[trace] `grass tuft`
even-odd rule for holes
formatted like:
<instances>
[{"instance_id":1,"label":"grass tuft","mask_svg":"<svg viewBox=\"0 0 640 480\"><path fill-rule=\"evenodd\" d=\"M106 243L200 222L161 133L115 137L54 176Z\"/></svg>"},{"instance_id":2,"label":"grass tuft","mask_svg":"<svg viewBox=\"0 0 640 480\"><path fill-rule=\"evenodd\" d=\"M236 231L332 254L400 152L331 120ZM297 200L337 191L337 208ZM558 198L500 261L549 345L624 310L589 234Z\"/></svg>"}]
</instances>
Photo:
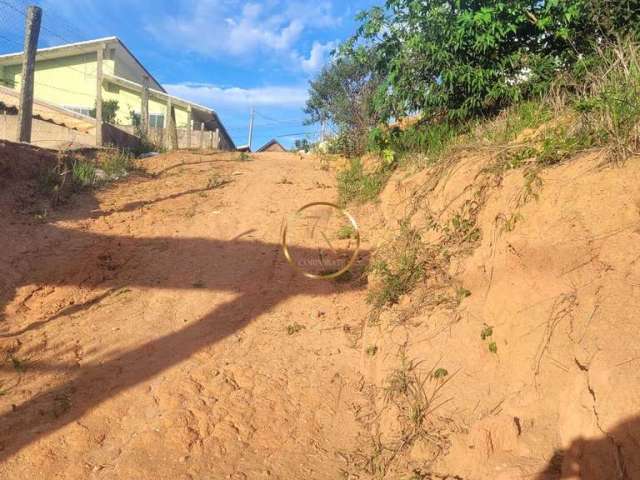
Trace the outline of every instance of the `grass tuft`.
<instances>
[{"instance_id":1,"label":"grass tuft","mask_svg":"<svg viewBox=\"0 0 640 480\"><path fill-rule=\"evenodd\" d=\"M376 276L378 281L371 289L368 296L368 302L377 308L397 303L401 296L412 291L420 281L424 279L426 271L426 249L418 232L410 227L407 223L403 223L398 237L372 266L371 271Z\"/></svg>"},{"instance_id":2,"label":"grass tuft","mask_svg":"<svg viewBox=\"0 0 640 480\"><path fill-rule=\"evenodd\" d=\"M366 173L361 159L357 158L353 158L345 169L338 173L337 179L338 183L339 203L344 206L351 202L363 203L376 199L385 186L392 173L392 170L381 165L374 171L370 173Z\"/></svg>"}]
</instances>

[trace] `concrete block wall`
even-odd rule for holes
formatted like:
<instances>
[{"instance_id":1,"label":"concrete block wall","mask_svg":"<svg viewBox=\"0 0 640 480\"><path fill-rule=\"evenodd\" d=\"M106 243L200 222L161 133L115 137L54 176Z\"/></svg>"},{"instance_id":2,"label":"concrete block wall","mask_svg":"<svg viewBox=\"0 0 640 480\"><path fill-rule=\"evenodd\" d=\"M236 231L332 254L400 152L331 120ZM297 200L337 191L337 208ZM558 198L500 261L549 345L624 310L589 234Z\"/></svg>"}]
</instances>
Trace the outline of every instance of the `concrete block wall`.
<instances>
[{"instance_id":1,"label":"concrete block wall","mask_svg":"<svg viewBox=\"0 0 640 480\"><path fill-rule=\"evenodd\" d=\"M91 131L81 131L34 118L32 129L32 140L31 144L39 147L53 149L84 147L95 147L96 143L95 134L95 130ZM17 127L18 119L17 115L4 114L0 114L0 139L12 141L16 141L17 135Z\"/></svg>"}]
</instances>

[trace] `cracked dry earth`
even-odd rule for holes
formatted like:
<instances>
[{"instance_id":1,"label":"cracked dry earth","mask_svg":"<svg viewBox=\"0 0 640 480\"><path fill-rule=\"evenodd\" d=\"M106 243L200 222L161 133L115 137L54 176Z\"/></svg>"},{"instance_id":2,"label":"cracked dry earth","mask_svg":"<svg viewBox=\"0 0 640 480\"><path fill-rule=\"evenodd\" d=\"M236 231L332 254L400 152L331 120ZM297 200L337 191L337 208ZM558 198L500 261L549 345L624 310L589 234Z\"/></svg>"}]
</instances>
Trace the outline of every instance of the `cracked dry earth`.
<instances>
[{"instance_id":1,"label":"cracked dry earth","mask_svg":"<svg viewBox=\"0 0 640 480\"><path fill-rule=\"evenodd\" d=\"M292 154L263 154L252 162L232 161L232 156L179 153L147 160L147 175L137 175L98 191L74 196L68 204L50 213L45 224L22 215L2 218L0 263L2 279L0 346L7 361L2 363L0 407L0 479L336 479L345 466L343 452L353 450L359 427L352 412L362 379L357 370L362 355L347 332L357 332L365 313L363 284L312 281L292 271L280 251L279 236L283 216L306 202L335 199L334 175ZM223 188L212 188L221 177L232 181ZM302 326L288 332L291 324ZM286 176L294 183L280 182Z\"/></svg>"}]
</instances>

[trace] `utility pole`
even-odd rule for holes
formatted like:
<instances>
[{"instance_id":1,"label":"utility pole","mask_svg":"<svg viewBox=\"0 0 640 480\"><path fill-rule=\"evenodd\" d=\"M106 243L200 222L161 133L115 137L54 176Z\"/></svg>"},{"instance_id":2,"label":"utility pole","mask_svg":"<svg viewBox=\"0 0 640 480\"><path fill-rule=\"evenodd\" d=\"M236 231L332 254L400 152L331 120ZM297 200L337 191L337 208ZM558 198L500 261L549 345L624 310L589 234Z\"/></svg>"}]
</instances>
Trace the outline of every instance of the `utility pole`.
<instances>
[{"instance_id":1,"label":"utility pole","mask_svg":"<svg viewBox=\"0 0 640 480\"><path fill-rule=\"evenodd\" d=\"M96 94L96 104L95 108L96 116L96 146L100 147L103 146L103 99L102 95L103 75L104 44L102 44L98 47L97 54Z\"/></svg>"},{"instance_id":2,"label":"utility pole","mask_svg":"<svg viewBox=\"0 0 640 480\"><path fill-rule=\"evenodd\" d=\"M18 123L18 133L17 137L19 142L31 142L34 86L34 81L36 54L41 24L42 13L42 9L36 6L29 6L27 12L25 26L25 34L20 97Z\"/></svg>"},{"instance_id":3,"label":"utility pole","mask_svg":"<svg viewBox=\"0 0 640 480\"><path fill-rule=\"evenodd\" d=\"M250 152L252 150L252 146L253 132L254 124L255 108L252 107L251 112L250 119L248 144Z\"/></svg>"}]
</instances>

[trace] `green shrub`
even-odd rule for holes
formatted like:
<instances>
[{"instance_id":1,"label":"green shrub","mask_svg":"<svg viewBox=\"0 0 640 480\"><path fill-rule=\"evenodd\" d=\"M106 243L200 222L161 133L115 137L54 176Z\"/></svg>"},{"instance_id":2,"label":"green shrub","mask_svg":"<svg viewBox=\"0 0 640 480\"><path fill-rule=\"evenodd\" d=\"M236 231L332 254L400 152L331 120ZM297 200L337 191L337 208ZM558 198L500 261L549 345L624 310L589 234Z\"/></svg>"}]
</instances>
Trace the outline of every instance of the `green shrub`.
<instances>
[{"instance_id":1,"label":"green shrub","mask_svg":"<svg viewBox=\"0 0 640 480\"><path fill-rule=\"evenodd\" d=\"M118 150L105 156L100 163L100 168L110 177L119 177L125 175L134 168L134 163L133 156L129 153L123 150Z\"/></svg>"},{"instance_id":2,"label":"green shrub","mask_svg":"<svg viewBox=\"0 0 640 480\"><path fill-rule=\"evenodd\" d=\"M429 118L448 118L456 122L495 115L504 108L545 92L558 74L569 72L576 63L597 51L607 42L628 35L638 40L640 29L640 10L636 0L539 0L504 0L469 2L442 0L419 1L413 0L388 0L381 6L376 6L358 15L359 26L354 36L339 49L339 58L369 58L373 77L383 79L378 88L374 104L383 119L397 118L419 111Z\"/></svg>"},{"instance_id":3,"label":"green shrub","mask_svg":"<svg viewBox=\"0 0 640 480\"><path fill-rule=\"evenodd\" d=\"M403 129L398 127L386 128L379 127L371 130L368 140L369 151L382 156L386 163L393 164L413 154L420 154L425 158L428 165L433 164L440 160L461 135L469 130L468 125L455 125L446 121L429 123L419 122Z\"/></svg>"},{"instance_id":4,"label":"green shrub","mask_svg":"<svg viewBox=\"0 0 640 480\"><path fill-rule=\"evenodd\" d=\"M590 74L585 75L584 90L573 103L573 107L581 116L582 123L581 140L584 145L587 140L592 144L610 147L610 159L621 161L640 151L640 55L638 45L630 43L621 43L613 46L604 52L600 60L600 67Z\"/></svg>"},{"instance_id":5,"label":"green shrub","mask_svg":"<svg viewBox=\"0 0 640 480\"><path fill-rule=\"evenodd\" d=\"M144 154L153 152L162 153L166 152L166 147L162 145L157 144L152 141L138 129L136 134L139 138L139 143L129 152L135 157L139 157Z\"/></svg>"},{"instance_id":6,"label":"green shrub","mask_svg":"<svg viewBox=\"0 0 640 480\"><path fill-rule=\"evenodd\" d=\"M342 206L352 201L361 202L365 202L373 200L377 197L384 187L393 170L382 165L371 173L365 173L361 159L355 158L350 160L349 165L343 170L339 172L337 177L339 197L339 202Z\"/></svg>"},{"instance_id":7,"label":"green shrub","mask_svg":"<svg viewBox=\"0 0 640 480\"><path fill-rule=\"evenodd\" d=\"M339 229L337 235L340 240L355 238L356 232L353 226L349 223L344 225Z\"/></svg>"},{"instance_id":8,"label":"green shrub","mask_svg":"<svg viewBox=\"0 0 640 480\"><path fill-rule=\"evenodd\" d=\"M102 108L102 121L106 123L112 124L116 124L117 114L119 108L119 104L118 100L112 99L114 100L107 100L103 101ZM90 110L90 116L94 118L96 117L96 107Z\"/></svg>"},{"instance_id":9,"label":"green shrub","mask_svg":"<svg viewBox=\"0 0 640 480\"><path fill-rule=\"evenodd\" d=\"M382 252L381 257L374 262L371 268L372 273L379 279L378 284L370 290L367 301L377 308L397 303L401 296L412 291L420 281L424 278L426 270L426 261L425 257L426 249L418 232L410 228L408 224L403 223L398 238Z\"/></svg>"},{"instance_id":10,"label":"green shrub","mask_svg":"<svg viewBox=\"0 0 640 480\"><path fill-rule=\"evenodd\" d=\"M550 107L540 99L536 99L523 102L515 105L506 110L493 122L483 128L485 136L489 142L498 144L503 143L510 142L516 139L518 135L527 129L537 128L552 119L553 113Z\"/></svg>"},{"instance_id":11,"label":"green shrub","mask_svg":"<svg viewBox=\"0 0 640 480\"><path fill-rule=\"evenodd\" d=\"M95 185L96 181L96 168L94 164L84 160L74 160L72 168L72 180L74 187L78 190Z\"/></svg>"},{"instance_id":12,"label":"green shrub","mask_svg":"<svg viewBox=\"0 0 640 480\"><path fill-rule=\"evenodd\" d=\"M244 162L253 161L253 157L247 152L243 151L244 152L240 152L239 157L238 155L237 161Z\"/></svg>"}]
</instances>

